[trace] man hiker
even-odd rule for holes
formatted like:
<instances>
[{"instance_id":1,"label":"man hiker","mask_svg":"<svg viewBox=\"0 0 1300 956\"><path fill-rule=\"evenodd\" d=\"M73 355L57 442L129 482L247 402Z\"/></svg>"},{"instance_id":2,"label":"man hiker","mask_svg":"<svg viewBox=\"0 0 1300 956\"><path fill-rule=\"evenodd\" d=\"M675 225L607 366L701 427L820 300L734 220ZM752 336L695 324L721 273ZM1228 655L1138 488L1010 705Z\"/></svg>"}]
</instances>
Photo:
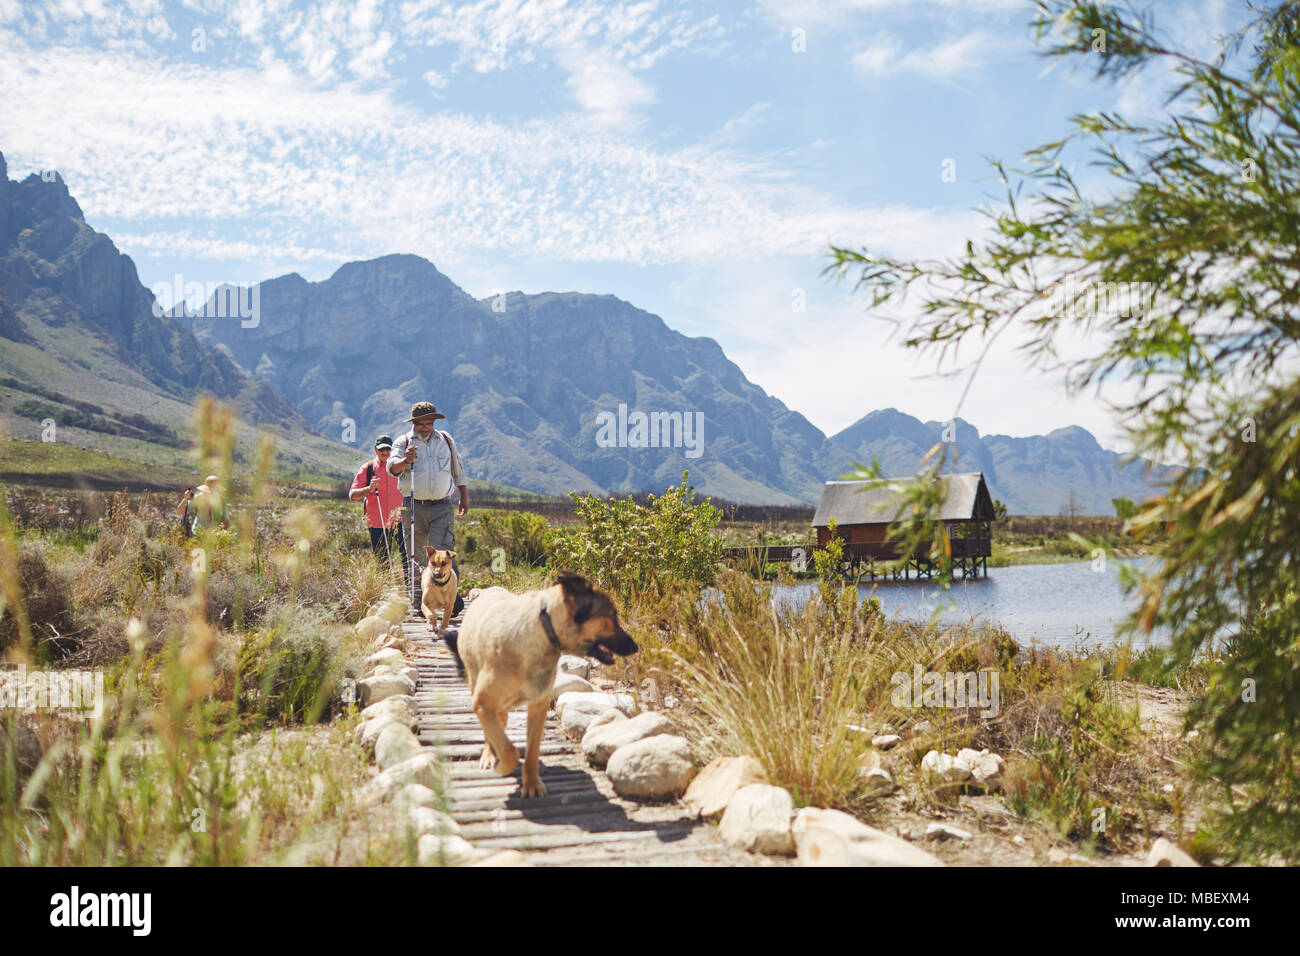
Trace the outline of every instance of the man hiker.
<instances>
[{"instance_id":1,"label":"man hiker","mask_svg":"<svg viewBox=\"0 0 1300 956\"><path fill-rule=\"evenodd\" d=\"M194 489L186 489L177 509L177 516L181 518L187 536L212 528L219 524L224 528L229 528L229 506L220 492L220 478L216 475L209 475L201 485Z\"/></svg>"},{"instance_id":2,"label":"man hiker","mask_svg":"<svg viewBox=\"0 0 1300 956\"><path fill-rule=\"evenodd\" d=\"M397 480L386 468L392 450L393 442L391 436L381 434L374 443L375 457L358 470L349 493L350 501L364 500L363 508L373 553L391 567L392 552L395 546L401 556L403 580L409 576L406 547L400 524L402 499Z\"/></svg>"},{"instance_id":3,"label":"man hiker","mask_svg":"<svg viewBox=\"0 0 1300 956\"><path fill-rule=\"evenodd\" d=\"M410 586L413 606L419 608L418 577L413 569L424 546L455 550L454 515L466 516L468 508L468 481L459 455L450 435L434 428L434 421L445 418L430 402L419 402L412 406L410 418L412 431L397 437L387 464L388 473L399 477L399 485L403 498L403 533L411 548L412 568ZM456 605L457 614L463 603L458 594ZM453 495L458 495L458 508L453 505ZM458 562L452 562L459 578Z\"/></svg>"}]
</instances>

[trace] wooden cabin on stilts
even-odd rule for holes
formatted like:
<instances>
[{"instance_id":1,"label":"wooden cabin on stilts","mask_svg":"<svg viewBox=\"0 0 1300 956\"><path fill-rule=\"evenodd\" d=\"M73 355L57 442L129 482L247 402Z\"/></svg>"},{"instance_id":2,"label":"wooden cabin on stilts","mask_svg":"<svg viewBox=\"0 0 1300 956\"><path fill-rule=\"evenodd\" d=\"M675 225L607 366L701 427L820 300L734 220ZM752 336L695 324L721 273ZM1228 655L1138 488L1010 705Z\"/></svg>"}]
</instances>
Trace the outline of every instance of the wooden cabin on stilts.
<instances>
[{"instance_id":1,"label":"wooden cabin on stilts","mask_svg":"<svg viewBox=\"0 0 1300 956\"><path fill-rule=\"evenodd\" d=\"M890 529L898 516L902 493L871 481L827 481L812 521L817 533L817 548L825 548L831 538L830 523L835 521L835 534L843 543L844 568L849 576L875 578L880 577L930 579L938 566L925 554L902 554L899 543L887 540ZM943 505L929 519L941 522L950 543L954 577L969 578L987 577L987 559L991 554L992 523L995 517L994 505L981 472L940 476L943 486ZM892 485L906 484L915 479L885 479ZM886 570L881 564L896 561Z\"/></svg>"}]
</instances>

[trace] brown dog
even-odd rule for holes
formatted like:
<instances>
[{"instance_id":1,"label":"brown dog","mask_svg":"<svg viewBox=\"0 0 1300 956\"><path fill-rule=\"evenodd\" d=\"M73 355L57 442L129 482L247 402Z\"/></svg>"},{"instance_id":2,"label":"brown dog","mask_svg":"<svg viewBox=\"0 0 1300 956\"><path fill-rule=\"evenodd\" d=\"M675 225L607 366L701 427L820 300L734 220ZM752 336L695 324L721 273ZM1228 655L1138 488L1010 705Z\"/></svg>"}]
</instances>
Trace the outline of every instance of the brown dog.
<instances>
[{"instance_id":1,"label":"brown dog","mask_svg":"<svg viewBox=\"0 0 1300 956\"><path fill-rule=\"evenodd\" d=\"M606 664L614 663L615 655L630 655L639 648L619 624L615 608L609 596L578 575L562 572L553 587L517 595L503 592L483 594L467 608L460 630L444 636L465 671L470 688L472 707L484 731L485 745L479 766L508 776L518 764L520 755L505 733L508 711L522 704L527 707L527 742L522 777L522 796L541 796L547 792L539 777L540 746L560 654L589 655Z\"/></svg>"},{"instance_id":2,"label":"brown dog","mask_svg":"<svg viewBox=\"0 0 1300 956\"><path fill-rule=\"evenodd\" d=\"M427 564L421 579L422 594L421 605L429 632L435 630L435 613L440 608L443 613L441 625L443 631L449 626L454 608L458 584L458 578L453 566L454 551L438 550L426 545Z\"/></svg>"}]
</instances>

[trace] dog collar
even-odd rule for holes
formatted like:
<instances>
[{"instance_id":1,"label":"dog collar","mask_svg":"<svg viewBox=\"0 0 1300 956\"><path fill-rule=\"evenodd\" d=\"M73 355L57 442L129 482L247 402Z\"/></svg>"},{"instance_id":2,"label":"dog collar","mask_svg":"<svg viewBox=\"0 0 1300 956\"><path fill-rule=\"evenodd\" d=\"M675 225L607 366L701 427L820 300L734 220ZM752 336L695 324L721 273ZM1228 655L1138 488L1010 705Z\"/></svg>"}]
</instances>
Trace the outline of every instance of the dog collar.
<instances>
[{"instance_id":1,"label":"dog collar","mask_svg":"<svg viewBox=\"0 0 1300 956\"><path fill-rule=\"evenodd\" d=\"M539 616L543 628L550 643L557 649L561 649L560 642L554 628L546 606L545 602L543 601Z\"/></svg>"},{"instance_id":2,"label":"dog collar","mask_svg":"<svg viewBox=\"0 0 1300 956\"><path fill-rule=\"evenodd\" d=\"M431 580L433 583L441 585L447 583L449 580L449 575L441 579L441 580L436 577L436 575L431 575Z\"/></svg>"}]
</instances>

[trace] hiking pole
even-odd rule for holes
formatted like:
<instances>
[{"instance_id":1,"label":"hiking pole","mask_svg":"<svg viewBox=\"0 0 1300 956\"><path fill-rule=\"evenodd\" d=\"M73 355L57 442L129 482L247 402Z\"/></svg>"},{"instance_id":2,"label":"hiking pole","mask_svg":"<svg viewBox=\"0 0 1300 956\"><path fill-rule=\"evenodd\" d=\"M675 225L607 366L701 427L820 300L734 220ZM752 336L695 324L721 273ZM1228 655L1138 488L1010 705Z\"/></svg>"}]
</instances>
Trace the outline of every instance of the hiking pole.
<instances>
[{"instance_id":1,"label":"hiking pole","mask_svg":"<svg viewBox=\"0 0 1300 956\"><path fill-rule=\"evenodd\" d=\"M409 476L410 498L409 520L410 526L408 558L412 612L416 610L414 606L416 601L415 586L415 553L414 549L415 533L415 515L414 511L415 503L415 484L412 464L408 462L405 471ZM414 434L414 426L411 433ZM410 445L408 440L407 449Z\"/></svg>"}]
</instances>

